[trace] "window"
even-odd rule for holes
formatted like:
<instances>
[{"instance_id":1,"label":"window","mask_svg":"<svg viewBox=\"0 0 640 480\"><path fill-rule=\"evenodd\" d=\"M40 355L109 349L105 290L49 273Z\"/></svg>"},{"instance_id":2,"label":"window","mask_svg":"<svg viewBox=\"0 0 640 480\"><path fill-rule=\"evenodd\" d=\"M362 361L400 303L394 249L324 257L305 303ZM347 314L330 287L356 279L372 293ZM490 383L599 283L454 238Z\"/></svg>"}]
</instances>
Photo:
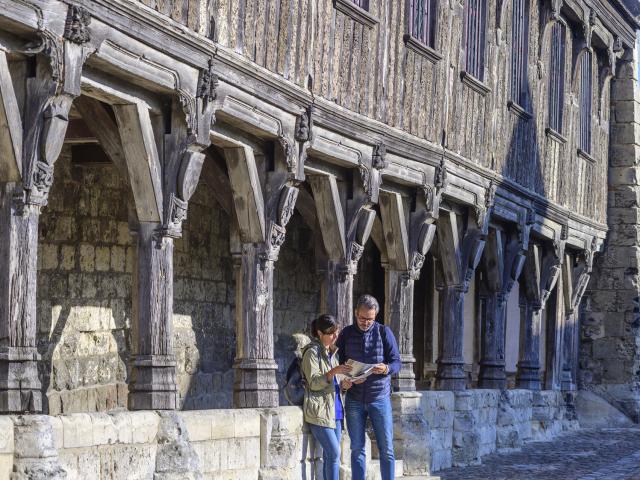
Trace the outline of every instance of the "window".
<instances>
[{"instance_id":1,"label":"window","mask_svg":"<svg viewBox=\"0 0 640 480\"><path fill-rule=\"evenodd\" d=\"M512 54L511 77L511 88L510 97L513 102L518 104L524 106L526 98L528 39L528 4L527 0L513 0L512 21Z\"/></svg>"},{"instance_id":2,"label":"window","mask_svg":"<svg viewBox=\"0 0 640 480\"><path fill-rule=\"evenodd\" d=\"M580 73L580 127L579 146L582 151L588 154L591 154L591 125L592 103L592 53L588 51L583 54Z\"/></svg>"},{"instance_id":3,"label":"window","mask_svg":"<svg viewBox=\"0 0 640 480\"><path fill-rule=\"evenodd\" d=\"M369 10L369 0L353 0L353 4L354 3L359 7L367 11Z\"/></svg>"},{"instance_id":4,"label":"window","mask_svg":"<svg viewBox=\"0 0 640 480\"><path fill-rule=\"evenodd\" d=\"M557 133L562 133L564 94L565 56L565 26L559 22L555 22L552 28L551 35L551 52L549 78L549 127Z\"/></svg>"},{"instance_id":5,"label":"window","mask_svg":"<svg viewBox=\"0 0 640 480\"><path fill-rule=\"evenodd\" d=\"M466 72L479 80L483 80L485 46L486 10L486 0L467 0L465 14L465 37L466 59Z\"/></svg>"},{"instance_id":6,"label":"window","mask_svg":"<svg viewBox=\"0 0 640 480\"><path fill-rule=\"evenodd\" d=\"M411 36L419 40L424 44L433 48L435 42L435 38L433 24L435 12L435 0L411 0L409 31Z\"/></svg>"}]
</instances>

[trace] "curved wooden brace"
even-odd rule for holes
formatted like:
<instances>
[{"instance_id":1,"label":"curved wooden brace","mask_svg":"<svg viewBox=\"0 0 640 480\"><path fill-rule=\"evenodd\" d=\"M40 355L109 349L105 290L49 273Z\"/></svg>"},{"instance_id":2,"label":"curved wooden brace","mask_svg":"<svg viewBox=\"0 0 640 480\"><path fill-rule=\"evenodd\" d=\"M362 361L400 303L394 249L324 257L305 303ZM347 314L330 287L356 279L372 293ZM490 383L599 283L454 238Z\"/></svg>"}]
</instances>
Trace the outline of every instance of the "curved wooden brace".
<instances>
[{"instance_id":1,"label":"curved wooden brace","mask_svg":"<svg viewBox=\"0 0 640 480\"><path fill-rule=\"evenodd\" d=\"M407 229L408 217L405 212L402 196L398 193L381 190L379 199L380 211L386 248L389 262L393 269L404 271L408 270L410 265L409 250L409 237Z\"/></svg>"},{"instance_id":2,"label":"curved wooden brace","mask_svg":"<svg viewBox=\"0 0 640 480\"><path fill-rule=\"evenodd\" d=\"M0 181L5 182L18 182L22 181L22 150L23 132L20 112L5 52L0 50Z\"/></svg>"},{"instance_id":3,"label":"curved wooden brace","mask_svg":"<svg viewBox=\"0 0 640 480\"><path fill-rule=\"evenodd\" d=\"M139 222L161 222L163 218L163 204L161 166L152 127L149 109L144 104L113 105L120 134L133 194Z\"/></svg>"}]
</instances>

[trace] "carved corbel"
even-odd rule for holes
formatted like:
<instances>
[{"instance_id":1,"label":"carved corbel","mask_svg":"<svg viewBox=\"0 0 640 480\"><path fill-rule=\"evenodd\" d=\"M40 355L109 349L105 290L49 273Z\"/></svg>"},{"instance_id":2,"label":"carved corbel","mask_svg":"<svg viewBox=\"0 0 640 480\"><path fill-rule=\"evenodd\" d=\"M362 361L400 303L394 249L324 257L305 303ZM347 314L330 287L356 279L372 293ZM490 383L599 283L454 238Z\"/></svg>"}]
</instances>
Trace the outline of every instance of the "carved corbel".
<instances>
[{"instance_id":1,"label":"carved corbel","mask_svg":"<svg viewBox=\"0 0 640 480\"><path fill-rule=\"evenodd\" d=\"M280 136L279 140L285 152L288 171L294 175L298 180L304 180L304 165L306 161L306 152L313 139L313 105L309 105L297 118L295 128L294 139L297 144L295 149L291 144L289 140L284 136Z\"/></svg>"},{"instance_id":2,"label":"carved corbel","mask_svg":"<svg viewBox=\"0 0 640 480\"><path fill-rule=\"evenodd\" d=\"M278 258L280 248L284 242L286 235L286 227L292 216L295 210L295 206L299 191L298 187L286 183L282 188L278 197L277 205L273 217L270 222L269 235L261 259L264 261L276 262Z\"/></svg>"},{"instance_id":3,"label":"carved corbel","mask_svg":"<svg viewBox=\"0 0 640 480\"><path fill-rule=\"evenodd\" d=\"M383 142L379 142L373 147L372 160L372 166L374 169L381 170L387 167L388 163L386 160L386 146Z\"/></svg>"},{"instance_id":4,"label":"carved corbel","mask_svg":"<svg viewBox=\"0 0 640 480\"><path fill-rule=\"evenodd\" d=\"M346 273L356 275L358 263L364 251L364 247L371 233L376 214L375 211L364 205L355 216L348 234L349 243L349 249L347 253L346 264Z\"/></svg>"},{"instance_id":5,"label":"carved corbel","mask_svg":"<svg viewBox=\"0 0 640 480\"><path fill-rule=\"evenodd\" d=\"M37 85L27 89L27 105L25 122L25 144L23 165L25 196L25 203L40 206L46 205L50 188L52 184L54 164L61 151L68 123L68 116L73 100L80 95L80 80L83 65L92 48L86 45L90 38L88 27L91 21L90 13L81 7L69 6L63 39L47 30L41 30L37 41L28 44L20 51L27 55L41 54L48 57L51 71L37 78Z\"/></svg>"},{"instance_id":6,"label":"carved corbel","mask_svg":"<svg viewBox=\"0 0 640 480\"><path fill-rule=\"evenodd\" d=\"M495 201L495 197L497 189L497 185L492 179L485 190L484 203L476 203L475 207L477 226L485 236L488 230L489 220Z\"/></svg>"},{"instance_id":7,"label":"carved corbel","mask_svg":"<svg viewBox=\"0 0 640 480\"><path fill-rule=\"evenodd\" d=\"M561 11L564 1L562 0L550 0L550 10L552 18L556 21L560 20Z\"/></svg>"}]
</instances>

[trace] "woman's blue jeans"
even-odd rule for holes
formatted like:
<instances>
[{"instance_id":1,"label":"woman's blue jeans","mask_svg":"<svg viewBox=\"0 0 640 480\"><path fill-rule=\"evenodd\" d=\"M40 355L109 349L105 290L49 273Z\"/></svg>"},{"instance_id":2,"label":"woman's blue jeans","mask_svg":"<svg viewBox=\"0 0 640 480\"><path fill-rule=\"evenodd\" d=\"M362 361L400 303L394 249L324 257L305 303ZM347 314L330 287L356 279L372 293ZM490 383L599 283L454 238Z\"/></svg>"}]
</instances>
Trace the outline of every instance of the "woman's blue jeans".
<instances>
[{"instance_id":1,"label":"woman's blue jeans","mask_svg":"<svg viewBox=\"0 0 640 480\"><path fill-rule=\"evenodd\" d=\"M315 439L319 442L323 449L323 472L324 480L339 480L340 462L340 443L342 431L342 420L337 420L335 429L319 426L314 424L310 424L310 429Z\"/></svg>"},{"instance_id":2,"label":"woman's blue jeans","mask_svg":"<svg viewBox=\"0 0 640 480\"><path fill-rule=\"evenodd\" d=\"M393 480L395 476L395 461L393 443L393 425L391 399L387 397L382 398L366 403L353 400L347 394L345 414L351 445L351 458L352 480L364 480L366 468L365 439L366 418L370 416L380 456L380 468L382 480Z\"/></svg>"}]
</instances>

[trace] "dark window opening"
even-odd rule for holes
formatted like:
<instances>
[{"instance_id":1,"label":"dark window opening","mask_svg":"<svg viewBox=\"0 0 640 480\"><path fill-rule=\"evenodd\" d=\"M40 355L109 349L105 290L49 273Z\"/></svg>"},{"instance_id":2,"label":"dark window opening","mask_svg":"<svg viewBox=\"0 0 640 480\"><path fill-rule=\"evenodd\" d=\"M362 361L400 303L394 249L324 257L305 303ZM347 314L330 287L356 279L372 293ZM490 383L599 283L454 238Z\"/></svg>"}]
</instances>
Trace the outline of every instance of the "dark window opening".
<instances>
[{"instance_id":1,"label":"dark window opening","mask_svg":"<svg viewBox=\"0 0 640 480\"><path fill-rule=\"evenodd\" d=\"M467 0L465 7L465 37L466 59L466 72L479 80L483 80L486 28L486 0Z\"/></svg>"},{"instance_id":2,"label":"dark window opening","mask_svg":"<svg viewBox=\"0 0 640 480\"><path fill-rule=\"evenodd\" d=\"M369 0L353 0L354 3L359 7L367 11L369 10Z\"/></svg>"},{"instance_id":3,"label":"dark window opening","mask_svg":"<svg viewBox=\"0 0 640 480\"><path fill-rule=\"evenodd\" d=\"M565 54L565 26L557 22L552 26L551 39L551 52L549 78L549 127L558 133L562 133L564 94Z\"/></svg>"},{"instance_id":4,"label":"dark window opening","mask_svg":"<svg viewBox=\"0 0 640 480\"><path fill-rule=\"evenodd\" d=\"M521 106L525 106L526 95L528 40L528 4L527 0L513 0L512 21L512 53L511 76L511 100Z\"/></svg>"},{"instance_id":5,"label":"dark window opening","mask_svg":"<svg viewBox=\"0 0 640 480\"><path fill-rule=\"evenodd\" d=\"M435 45L435 34L434 21L436 13L435 10L435 0L411 0L409 31L411 36L419 40L426 45L432 47Z\"/></svg>"},{"instance_id":6,"label":"dark window opening","mask_svg":"<svg viewBox=\"0 0 640 480\"><path fill-rule=\"evenodd\" d=\"M581 64L580 77L580 132L579 141L580 149L586 153L591 154L591 127L592 105L592 53L588 50L583 56Z\"/></svg>"}]
</instances>

